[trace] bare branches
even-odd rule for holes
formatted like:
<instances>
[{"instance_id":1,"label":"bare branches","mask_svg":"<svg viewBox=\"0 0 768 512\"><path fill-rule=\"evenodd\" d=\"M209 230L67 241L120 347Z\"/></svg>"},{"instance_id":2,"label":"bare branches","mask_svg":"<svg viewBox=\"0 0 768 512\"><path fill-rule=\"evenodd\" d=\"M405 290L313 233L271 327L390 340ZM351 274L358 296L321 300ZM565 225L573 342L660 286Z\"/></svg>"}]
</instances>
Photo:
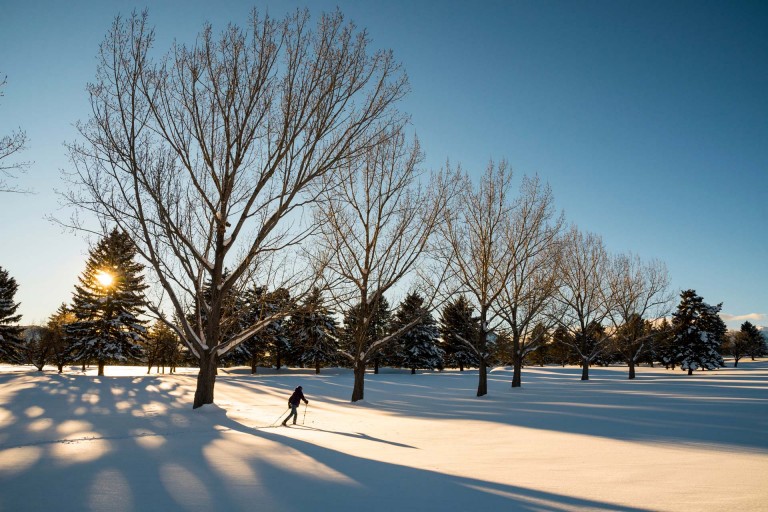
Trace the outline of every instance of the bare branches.
<instances>
[{"instance_id":1,"label":"bare branches","mask_svg":"<svg viewBox=\"0 0 768 512\"><path fill-rule=\"evenodd\" d=\"M288 252L300 255L298 245L317 229L305 208L318 197L318 186L327 174L339 172L378 143L382 134L402 124L404 118L392 107L408 90L405 77L389 52L368 54L366 32L359 32L337 12L322 16L313 30L307 11L299 11L280 21L253 12L246 30L230 25L218 35L206 25L193 46L177 45L159 62L150 57L155 37L144 13L116 19L100 50L100 61L95 82L89 86L92 118L78 125L82 141L70 145L72 187L64 199L78 210L93 213L101 223L116 225L131 235L165 291L185 338L201 354L208 354L220 344L217 322L221 312L221 298L254 271L272 256ZM208 320L206 333L185 318L190 304L202 304ZM201 287L206 279L212 283L210 300L202 300Z\"/></svg>"},{"instance_id":2,"label":"bare branches","mask_svg":"<svg viewBox=\"0 0 768 512\"><path fill-rule=\"evenodd\" d=\"M418 183L417 167L422 158L418 141L407 145L402 128L381 134L375 144L369 147L361 158L350 162L344 172L333 176L325 183L323 195L316 212L321 234L319 252L333 255L326 268L328 279L335 282L331 295L342 310L359 307L354 335L354 349L350 355L355 363L355 385L352 401L362 399L365 364L384 344L412 326L404 326L400 331L366 346L366 335L383 295L409 276L423 257L437 222L443 215L451 189L436 176L425 187Z\"/></svg>"},{"instance_id":3,"label":"bare branches","mask_svg":"<svg viewBox=\"0 0 768 512\"><path fill-rule=\"evenodd\" d=\"M20 161L12 161L17 155L25 149L28 141L27 136L25 131L20 129L4 136L0 136L0 192L26 193L28 191L20 189L8 181L17 179L19 173L24 173L31 163ZM6 85L7 80L4 76L0 82L0 97L3 96L2 88Z\"/></svg>"}]
</instances>

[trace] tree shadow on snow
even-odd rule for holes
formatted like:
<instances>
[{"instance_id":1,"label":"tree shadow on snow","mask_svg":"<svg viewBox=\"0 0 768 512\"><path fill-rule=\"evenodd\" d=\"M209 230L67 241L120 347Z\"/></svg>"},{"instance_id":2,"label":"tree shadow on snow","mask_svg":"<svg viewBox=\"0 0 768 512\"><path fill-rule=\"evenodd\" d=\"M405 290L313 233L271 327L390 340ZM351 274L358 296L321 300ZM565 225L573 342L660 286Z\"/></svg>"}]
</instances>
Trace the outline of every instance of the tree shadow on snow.
<instances>
[{"instance_id":1,"label":"tree shadow on snow","mask_svg":"<svg viewBox=\"0 0 768 512\"><path fill-rule=\"evenodd\" d=\"M194 376L125 378L121 377L47 376L31 380L26 376L0 376L0 388L7 392L0 402L4 421L0 423L0 510L108 511L113 512L156 510L176 511L331 510L459 510L560 511L577 509L640 511L644 509L534 490L361 458L283 435L279 430L255 430L227 417L226 410L210 405L194 411L189 408ZM356 434L332 432L378 443L387 441Z\"/></svg>"}]
</instances>

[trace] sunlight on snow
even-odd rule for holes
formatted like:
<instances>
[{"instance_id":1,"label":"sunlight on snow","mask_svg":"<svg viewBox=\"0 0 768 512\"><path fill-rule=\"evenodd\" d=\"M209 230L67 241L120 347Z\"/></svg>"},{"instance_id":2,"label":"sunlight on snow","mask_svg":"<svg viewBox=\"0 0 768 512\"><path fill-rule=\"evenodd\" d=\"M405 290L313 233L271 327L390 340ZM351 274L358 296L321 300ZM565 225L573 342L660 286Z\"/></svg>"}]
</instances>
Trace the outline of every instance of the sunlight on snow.
<instances>
[{"instance_id":1,"label":"sunlight on snow","mask_svg":"<svg viewBox=\"0 0 768 512\"><path fill-rule=\"evenodd\" d=\"M100 399L99 395L96 393L86 393L81 396L81 401L94 405L98 403L99 403Z\"/></svg>"},{"instance_id":2,"label":"sunlight on snow","mask_svg":"<svg viewBox=\"0 0 768 512\"><path fill-rule=\"evenodd\" d=\"M38 462L42 455L43 451L42 447L32 446L23 446L25 447L13 448L0 451L0 475L7 477L27 471L31 467Z\"/></svg>"},{"instance_id":3,"label":"sunlight on snow","mask_svg":"<svg viewBox=\"0 0 768 512\"><path fill-rule=\"evenodd\" d=\"M274 445L263 451L260 458L265 462L286 471L295 473L305 478L328 481L353 486L361 486L358 482L346 475L335 470L323 463L295 449L291 448L279 443L269 443Z\"/></svg>"},{"instance_id":4,"label":"sunlight on snow","mask_svg":"<svg viewBox=\"0 0 768 512\"><path fill-rule=\"evenodd\" d=\"M164 437L153 432L148 432L145 428L140 430L132 430L131 435L134 439L137 445L143 448L151 450L159 448L165 444L166 440Z\"/></svg>"},{"instance_id":5,"label":"sunlight on snow","mask_svg":"<svg viewBox=\"0 0 768 512\"><path fill-rule=\"evenodd\" d=\"M130 485L124 475L118 471L111 469L107 469L99 472L90 486L88 497L89 510L92 512L127 512L134 509L133 500Z\"/></svg>"},{"instance_id":6,"label":"sunlight on snow","mask_svg":"<svg viewBox=\"0 0 768 512\"><path fill-rule=\"evenodd\" d=\"M10 411L6 409L0 408L0 428L5 428L13 425L16 419L15 415Z\"/></svg>"},{"instance_id":7,"label":"sunlight on snow","mask_svg":"<svg viewBox=\"0 0 768 512\"><path fill-rule=\"evenodd\" d=\"M209 465L226 479L232 481L236 484L252 485L257 480L257 476L246 459L242 454L245 453L241 446L222 440L215 440L203 448L203 454ZM228 453L228 457L221 457L222 452Z\"/></svg>"},{"instance_id":8,"label":"sunlight on snow","mask_svg":"<svg viewBox=\"0 0 768 512\"><path fill-rule=\"evenodd\" d=\"M25 415L29 418L36 418L44 414L45 410L42 408L38 406L30 406L32 407L28 407L25 411Z\"/></svg>"},{"instance_id":9,"label":"sunlight on snow","mask_svg":"<svg viewBox=\"0 0 768 512\"><path fill-rule=\"evenodd\" d=\"M88 422L84 421L74 420L69 420L61 423L57 428L57 432L62 435L65 436L92 428L92 424Z\"/></svg>"},{"instance_id":10,"label":"sunlight on snow","mask_svg":"<svg viewBox=\"0 0 768 512\"><path fill-rule=\"evenodd\" d=\"M53 445L51 449L51 456L63 465L69 465L89 462L97 460L111 451L111 445L107 440L100 438L98 433L90 431L84 431L77 433L58 443ZM86 443L85 447L81 443Z\"/></svg>"},{"instance_id":11,"label":"sunlight on snow","mask_svg":"<svg viewBox=\"0 0 768 512\"><path fill-rule=\"evenodd\" d=\"M160 480L169 493L173 498L183 509L190 510L215 510L212 500L205 483L187 469L180 465L179 464L163 464L160 468Z\"/></svg>"},{"instance_id":12,"label":"sunlight on snow","mask_svg":"<svg viewBox=\"0 0 768 512\"><path fill-rule=\"evenodd\" d=\"M28 425L27 429L32 432L39 432L50 429L54 423L52 419L48 418L42 418L33 421Z\"/></svg>"},{"instance_id":13,"label":"sunlight on snow","mask_svg":"<svg viewBox=\"0 0 768 512\"><path fill-rule=\"evenodd\" d=\"M131 409L134 407L135 403L133 401L123 400L122 400L115 403L115 409L120 412L126 411Z\"/></svg>"}]
</instances>

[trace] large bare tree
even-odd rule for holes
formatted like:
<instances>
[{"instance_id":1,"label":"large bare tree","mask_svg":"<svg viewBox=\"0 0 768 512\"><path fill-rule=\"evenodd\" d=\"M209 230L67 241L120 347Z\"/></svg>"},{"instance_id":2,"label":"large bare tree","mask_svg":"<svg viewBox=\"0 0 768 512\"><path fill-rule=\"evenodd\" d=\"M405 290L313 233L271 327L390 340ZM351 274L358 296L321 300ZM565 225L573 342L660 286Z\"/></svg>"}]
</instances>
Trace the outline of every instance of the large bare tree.
<instances>
[{"instance_id":1,"label":"large bare tree","mask_svg":"<svg viewBox=\"0 0 768 512\"><path fill-rule=\"evenodd\" d=\"M505 236L510 230L510 224L515 208L515 200L512 185L512 171L503 159L498 165L491 161L476 187L465 173L461 175L461 190L439 224L439 232L443 241L442 257L449 270L449 279L452 283L451 293L462 293L469 297L477 308L480 326L475 340L465 340L457 336L477 357L479 368L477 396L487 395L487 370L489 355L487 343L494 330L500 323L496 313L498 303L514 269L513 246L507 243Z\"/></svg>"},{"instance_id":2,"label":"large bare tree","mask_svg":"<svg viewBox=\"0 0 768 512\"><path fill-rule=\"evenodd\" d=\"M25 130L19 129L6 135L0 137L0 192L26 192L9 181L17 178L19 173L24 172L29 165L29 162L13 160L18 154L25 149L28 140ZM0 81L0 99L4 95L2 90L8 80L4 76Z\"/></svg>"},{"instance_id":3,"label":"large bare tree","mask_svg":"<svg viewBox=\"0 0 768 512\"><path fill-rule=\"evenodd\" d=\"M559 324L572 335L563 338L563 343L571 347L579 356L582 362L582 380L589 380L589 367L592 361L605 350L610 339L610 333L605 330L603 324L610 314L612 306L608 273L610 260L601 237L592 233L583 233L573 226L564 237L558 268L560 283L555 297L560 304L560 311L557 316Z\"/></svg>"},{"instance_id":4,"label":"large bare tree","mask_svg":"<svg viewBox=\"0 0 768 512\"><path fill-rule=\"evenodd\" d=\"M512 387L521 387L522 362L526 355L540 347L545 341L546 330L554 324L554 295L558 289L559 276L557 266L561 244L559 239L563 223L563 215L556 216L551 188L537 177L524 177L520 188L520 192L501 237L503 243L508 244L509 272L502 284L502 291L497 302L492 307L505 324L512 341L513 371Z\"/></svg>"},{"instance_id":5,"label":"large bare tree","mask_svg":"<svg viewBox=\"0 0 768 512\"><path fill-rule=\"evenodd\" d=\"M612 324L613 348L620 353L629 366L628 379L635 379L635 366L642 352L652 338L659 333L651 328L672 312L672 303L673 295L669 289L669 275L665 264L659 260L643 261L636 255L628 254L619 254L611 258L608 272L611 306L608 316Z\"/></svg>"},{"instance_id":6,"label":"large bare tree","mask_svg":"<svg viewBox=\"0 0 768 512\"><path fill-rule=\"evenodd\" d=\"M367 36L337 12L321 16L313 29L307 11L299 11L279 21L253 12L244 29L230 25L217 36L207 24L191 46L176 43L164 57L154 60L154 31L148 25L146 13L116 19L100 48L96 80L89 87L91 118L78 126L82 141L70 145L72 186L65 198L81 212L93 214L105 225L115 225L131 235L163 294L152 306L156 315L175 329L201 363L193 407L213 403L217 359L275 319L269 315L228 338L220 330L225 296L254 271L263 283L270 278L270 258L296 249L316 228L304 212L323 188L315 186L327 175L347 168L379 142L383 134L402 123L402 116L393 106L406 92L407 80L389 51L369 53ZM289 275L302 266L281 270ZM202 293L206 282L210 293Z\"/></svg>"},{"instance_id":7,"label":"large bare tree","mask_svg":"<svg viewBox=\"0 0 768 512\"><path fill-rule=\"evenodd\" d=\"M389 334L372 341L368 339L371 324L375 319L380 302L385 294L414 276L418 263L423 261L436 224L443 214L452 187L437 174L426 184L421 184L418 169L422 156L418 143L408 144L402 129L398 128L381 136L379 142L371 146L362 158L353 161L336 182L325 184L323 198L316 211L322 234L319 252L333 255L325 268L337 309L348 311L355 307L355 320L350 350L342 352L354 367L354 383L351 402L364 399L364 381L366 366L383 347L416 324L420 317ZM428 289L435 290L438 285L433 281Z\"/></svg>"}]
</instances>

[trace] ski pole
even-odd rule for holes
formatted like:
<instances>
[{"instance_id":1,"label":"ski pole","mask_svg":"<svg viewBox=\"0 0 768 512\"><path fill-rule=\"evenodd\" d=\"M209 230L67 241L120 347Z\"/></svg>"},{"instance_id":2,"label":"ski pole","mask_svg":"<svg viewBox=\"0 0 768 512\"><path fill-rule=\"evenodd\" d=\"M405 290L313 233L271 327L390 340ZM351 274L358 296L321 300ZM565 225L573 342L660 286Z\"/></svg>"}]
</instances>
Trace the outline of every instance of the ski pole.
<instances>
[{"instance_id":1,"label":"ski pole","mask_svg":"<svg viewBox=\"0 0 768 512\"><path fill-rule=\"evenodd\" d=\"M274 426L290 408L289 406L287 409L276 418L270 426Z\"/></svg>"},{"instance_id":2,"label":"ski pole","mask_svg":"<svg viewBox=\"0 0 768 512\"><path fill-rule=\"evenodd\" d=\"M302 420L302 425L304 425L305 420L306 416L307 406L309 404L305 403L305 409L304 414Z\"/></svg>"}]
</instances>

